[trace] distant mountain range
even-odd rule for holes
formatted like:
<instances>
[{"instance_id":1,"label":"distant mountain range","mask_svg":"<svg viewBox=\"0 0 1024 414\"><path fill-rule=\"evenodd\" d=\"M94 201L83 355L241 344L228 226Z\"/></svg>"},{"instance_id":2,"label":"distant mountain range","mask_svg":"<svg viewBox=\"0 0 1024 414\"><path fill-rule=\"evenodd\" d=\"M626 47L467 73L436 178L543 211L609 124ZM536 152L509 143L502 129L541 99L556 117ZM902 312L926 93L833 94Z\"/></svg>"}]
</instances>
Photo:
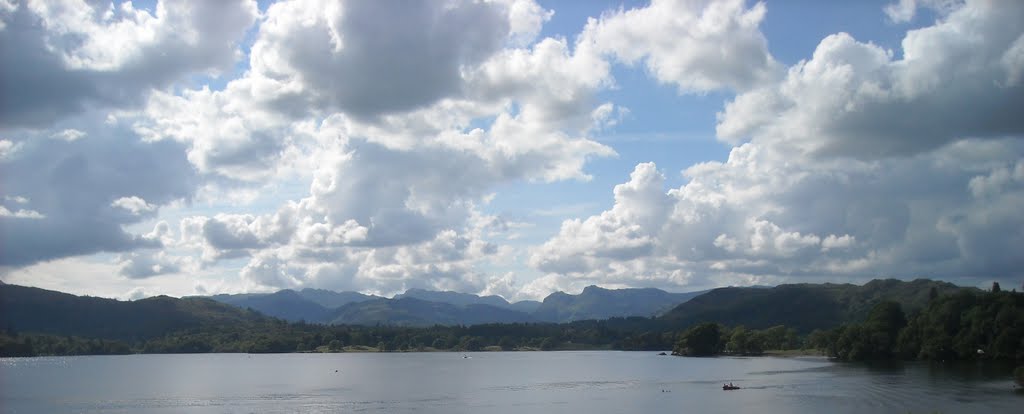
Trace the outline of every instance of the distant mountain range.
<instances>
[{"instance_id":1,"label":"distant mountain range","mask_svg":"<svg viewBox=\"0 0 1024 414\"><path fill-rule=\"evenodd\" d=\"M537 322L529 314L511 309L484 304L455 305L448 303L423 300L412 297L400 297L396 299L380 299L349 304L336 309L328 318L327 323L339 325L376 325L421 326L444 325L473 325L489 323L504 323Z\"/></svg>"},{"instance_id":2,"label":"distant mountain range","mask_svg":"<svg viewBox=\"0 0 1024 414\"><path fill-rule=\"evenodd\" d=\"M593 319L606 319L614 317L641 316L645 317L656 316L672 308L706 292L670 293L659 289L649 288L623 289L612 290L589 285L578 296L559 292L549 295L533 313L534 317L541 321L564 322Z\"/></svg>"},{"instance_id":3,"label":"distant mountain range","mask_svg":"<svg viewBox=\"0 0 1024 414\"><path fill-rule=\"evenodd\" d=\"M327 290L306 288L300 291L296 291L288 289L269 294L222 294L208 297L213 300L242 308L252 309L266 315L294 322L301 321L325 323L330 321L334 310L349 304L378 299L383 299L372 295L366 295L356 292L336 292Z\"/></svg>"},{"instance_id":4,"label":"distant mountain range","mask_svg":"<svg viewBox=\"0 0 1024 414\"><path fill-rule=\"evenodd\" d=\"M704 292L672 293L652 288L611 290L589 285L578 296L559 292L549 295L543 302L531 301L509 302L498 296L481 296L459 292L411 289L390 299L353 292L336 292L324 290L305 289L300 291L284 290L269 294L214 295L211 299L286 320L333 324L343 324L421 326L442 325L468 325L486 323L538 322L569 322L579 320L635 316L656 316Z\"/></svg>"},{"instance_id":5,"label":"distant mountain range","mask_svg":"<svg viewBox=\"0 0 1024 414\"><path fill-rule=\"evenodd\" d=\"M498 296L481 296L458 292L411 289L390 299L357 293L307 289L300 291L284 290L270 294L217 295L211 299L286 320L329 324L396 325L404 326L467 325L484 323L547 322L560 323L584 320L601 320L617 317L641 316L646 317L659 316L673 324L689 325L703 321L716 321L729 325L741 325L760 329L783 323L802 332L831 327L838 323L862 319L874 304L882 300L892 300L902 303L909 310L923 308L933 287L939 295L965 288L948 283L923 279L907 282L889 279L872 281L862 286L849 284L793 284L774 287L729 287L705 291L674 293L652 288L608 289L589 285L578 295L556 292L546 297L542 302L526 301L511 303Z\"/></svg>"}]
</instances>

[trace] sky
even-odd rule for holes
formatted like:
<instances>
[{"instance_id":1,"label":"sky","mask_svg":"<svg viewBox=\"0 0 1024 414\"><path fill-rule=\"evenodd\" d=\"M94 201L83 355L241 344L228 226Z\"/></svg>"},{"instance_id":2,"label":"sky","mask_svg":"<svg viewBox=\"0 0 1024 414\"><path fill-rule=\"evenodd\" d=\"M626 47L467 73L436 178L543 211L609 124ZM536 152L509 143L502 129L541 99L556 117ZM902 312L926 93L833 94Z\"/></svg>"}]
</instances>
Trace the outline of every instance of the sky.
<instances>
[{"instance_id":1,"label":"sky","mask_svg":"<svg viewBox=\"0 0 1024 414\"><path fill-rule=\"evenodd\" d=\"M510 300L539 299L554 291L579 292L584 286L653 287L679 292L731 286L932 278L969 286L1021 287L1024 270L1024 2L1013 0L915 0L824 2L807 0L491 1L202 1L0 0L0 281L80 294L126 299L316 288L388 295L415 288L501 295Z\"/></svg>"}]
</instances>

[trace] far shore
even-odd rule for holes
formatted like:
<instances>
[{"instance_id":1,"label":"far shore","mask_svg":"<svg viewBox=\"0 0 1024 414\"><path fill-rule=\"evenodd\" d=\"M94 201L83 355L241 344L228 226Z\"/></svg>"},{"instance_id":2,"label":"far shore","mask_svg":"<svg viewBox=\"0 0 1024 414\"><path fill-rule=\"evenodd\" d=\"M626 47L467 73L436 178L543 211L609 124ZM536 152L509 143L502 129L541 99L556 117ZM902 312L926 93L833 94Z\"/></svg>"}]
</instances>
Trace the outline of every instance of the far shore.
<instances>
[{"instance_id":1,"label":"far shore","mask_svg":"<svg viewBox=\"0 0 1024 414\"><path fill-rule=\"evenodd\" d=\"M452 349L440 349L432 347L426 347L398 350L382 350L376 347L364 346L347 346L340 350L331 350L324 346L319 347L315 350L307 351L302 351L298 353L404 353L425 352L429 353L438 352L462 353L497 352L547 352L570 351L609 351L614 349L607 347L596 347L577 344L566 344L553 349L545 350L535 347L519 347L512 349L503 349L497 346L488 346L476 351ZM743 355L723 353L715 356L726 357L775 357L780 358L813 357L827 358L822 352L816 349L795 349L793 350L769 350L759 354ZM627 352L650 352L658 354L672 355L670 351L645 350L647 351L623 351Z\"/></svg>"},{"instance_id":2,"label":"far shore","mask_svg":"<svg viewBox=\"0 0 1024 414\"><path fill-rule=\"evenodd\" d=\"M769 350L764 352L761 356L778 357L817 357L826 358L826 355L821 350L815 349L795 349L791 350Z\"/></svg>"},{"instance_id":3,"label":"far shore","mask_svg":"<svg viewBox=\"0 0 1024 414\"><path fill-rule=\"evenodd\" d=\"M603 347L587 346L579 344L565 344L556 348L547 350L536 347L517 347L513 349L503 349L498 346L488 346L476 351L453 349L440 349L432 347L422 347L409 349L395 350L382 350L376 347L364 346L346 346L339 350L331 350L326 346L320 346L316 350L304 351L298 351L298 353L392 353L419 352L443 352L462 353L485 352L537 352L560 351L608 351L613 349L609 347ZM660 352L658 351L637 351L640 352Z\"/></svg>"}]
</instances>

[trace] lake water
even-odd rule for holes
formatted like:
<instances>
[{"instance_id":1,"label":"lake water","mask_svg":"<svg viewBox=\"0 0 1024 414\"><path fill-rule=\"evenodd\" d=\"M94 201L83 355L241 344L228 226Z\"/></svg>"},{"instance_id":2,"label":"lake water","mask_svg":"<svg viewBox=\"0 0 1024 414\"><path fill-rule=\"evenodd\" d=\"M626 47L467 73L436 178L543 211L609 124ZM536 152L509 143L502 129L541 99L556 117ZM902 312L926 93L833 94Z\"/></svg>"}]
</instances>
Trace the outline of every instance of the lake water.
<instances>
[{"instance_id":1,"label":"lake water","mask_svg":"<svg viewBox=\"0 0 1024 414\"><path fill-rule=\"evenodd\" d=\"M1024 412L1024 394L1017 393L1007 371L974 365L953 367L917 363L885 368L833 363L817 358L686 358L657 355L651 352L525 352L464 354L454 353L385 353L248 355L236 354L100 356L0 359L0 413L118 412L135 413L414 412L439 413L649 413L685 412L704 413L909 413L975 413ZM727 381L744 388L733 392L720 390Z\"/></svg>"}]
</instances>

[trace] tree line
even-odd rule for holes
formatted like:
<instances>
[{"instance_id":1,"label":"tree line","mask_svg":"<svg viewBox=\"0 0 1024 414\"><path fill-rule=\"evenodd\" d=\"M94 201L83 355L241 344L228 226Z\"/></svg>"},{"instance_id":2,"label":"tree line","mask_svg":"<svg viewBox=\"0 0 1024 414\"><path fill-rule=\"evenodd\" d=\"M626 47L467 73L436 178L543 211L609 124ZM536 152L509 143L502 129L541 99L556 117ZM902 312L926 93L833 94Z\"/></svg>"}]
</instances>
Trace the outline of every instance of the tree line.
<instances>
[{"instance_id":1,"label":"tree line","mask_svg":"<svg viewBox=\"0 0 1024 414\"><path fill-rule=\"evenodd\" d=\"M906 315L898 303L886 301L875 306L866 320L862 323L845 325L826 331L814 331L808 337L809 345L823 350L832 358L849 361L889 359L946 361L957 360L995 360L1024 361L1024 294L1000 291L996 284L992 291L979 293L967 291L941 297L934 295L925 309Z\"/></svg>"},{"instance_id":2,"label":"tree line","mask_svg":"<svg viewBox=\"0 0 1024 414\"><path fill-rule=\"evenodd\" d=\"M746 329L743 325L731 328L712 322L705 322L697 325L680 334L673 348L673 355L689 356L740 355L744 356L761 355L767 350L786 350L799 349L804 346L804 339L798 335L796 330L781 325L761 330Z\"/></svg>"},{"instance_id":3,"label":"tree line","mask_svg":"<svg viewBox=\"0 0 1024 414\"><path fill-rule=\"evenodd\" d=\"M691 356L708 356L724 354L757 355L768 349L816 349L833 359L847 361L888 360L934 360L938 361L977 360L1024 361L1024 294L1000 291L996 284L991 292L974 292L965 290L951 295L939 296L933 290L928 305L923 309L907 315L898 302L884 301L876 304L863 322L843 325L829 330L815 330L805 337L797 337L795 331L780 326L763 330L749 330L741 326L730 328L711 322L698 324L683 332L673 347L673 354Z\"/></svg>"},{"instance_id":4,"label":"tree line","mask_svg":"<svg viewBox=\"0 0 1024 414\"><path fill-rule=\"evenodd\" d=\"M276 353L299 352L339 352L349 349L388 351L452 351L515 350L602 349L631 350L665 350L671 347L677 336L656 318L630 317L597 321L593 320L559 324L546 323L487 324L468 326L436 326L423 328L387 326L334 326L299 322L291 323L279 320L246 322L227 325L205 326L134 341L83 338L79 337L0 331L0 356L25 356L148 353Z\"/></svg>"}]
</instances>

